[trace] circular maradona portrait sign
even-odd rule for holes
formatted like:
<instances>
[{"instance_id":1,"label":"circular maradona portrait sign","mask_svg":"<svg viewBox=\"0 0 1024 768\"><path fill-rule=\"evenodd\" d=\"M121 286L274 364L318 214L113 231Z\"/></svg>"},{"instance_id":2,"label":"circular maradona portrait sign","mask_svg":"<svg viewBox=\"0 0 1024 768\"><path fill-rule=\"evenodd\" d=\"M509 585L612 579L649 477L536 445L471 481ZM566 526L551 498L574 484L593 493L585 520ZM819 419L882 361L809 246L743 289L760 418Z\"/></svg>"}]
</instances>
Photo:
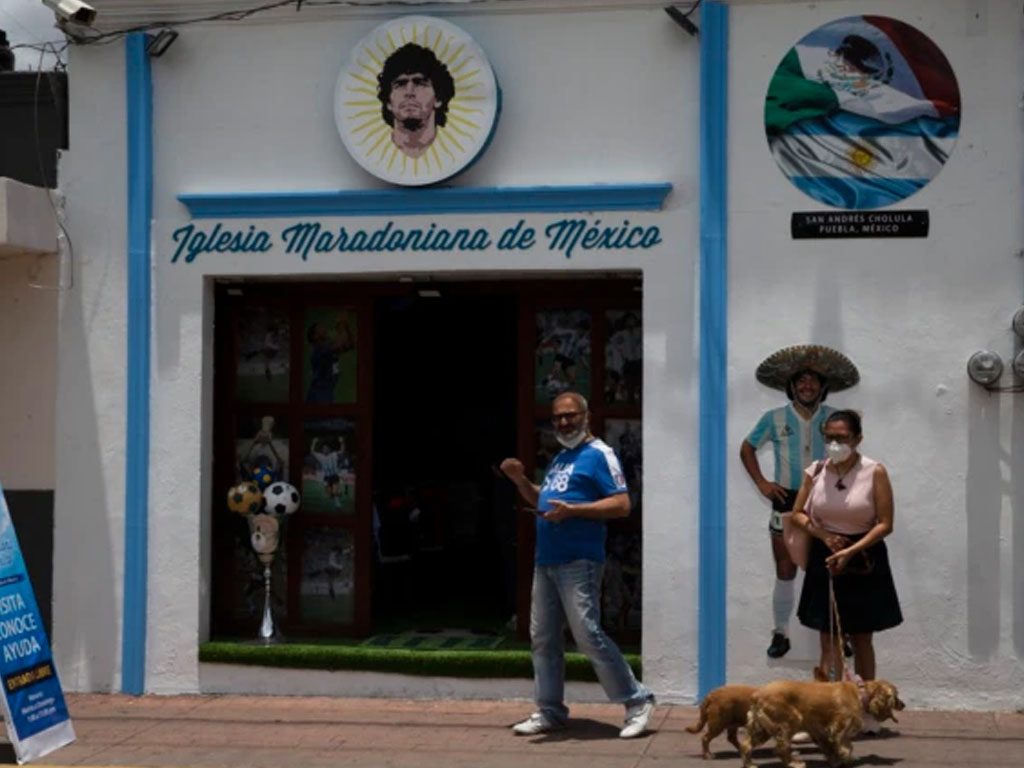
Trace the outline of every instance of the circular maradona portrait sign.
<instances>
[{"instance_id":1,"label":"circular maradona portrait sign","mask_svg":"<svg viewBox=\"0 0 1024 768\"><path fill-rule=\"evenodd\" d=\"M370 173L389 182L409 186L426 185L449 178L469 166L485 148L494 129L499 109L499 93L495 78L484 52L464 31L446 21L426 16L405 16L380 25L359 42L339 74L334 95L335 117L342 141L353 158Z\"/></svg>"},{"instance_id":2,"label":"circular maradona portrait sign","mask_svg":"<svg viewBox=\"0 0 1024 768\"><path fill-rule=\"evenodd\" d=\"M765 128L770 149L778 166L796 187L819 202L842 209L865 209L883 207L911 196L938 174L953 150L960 124L961 100L955 75L947 59L935 43L916 28L890 17L864 15L842 18L823 25L802 38L784 57L771 78L765 105Z\"/></svg>"}]
</instances>

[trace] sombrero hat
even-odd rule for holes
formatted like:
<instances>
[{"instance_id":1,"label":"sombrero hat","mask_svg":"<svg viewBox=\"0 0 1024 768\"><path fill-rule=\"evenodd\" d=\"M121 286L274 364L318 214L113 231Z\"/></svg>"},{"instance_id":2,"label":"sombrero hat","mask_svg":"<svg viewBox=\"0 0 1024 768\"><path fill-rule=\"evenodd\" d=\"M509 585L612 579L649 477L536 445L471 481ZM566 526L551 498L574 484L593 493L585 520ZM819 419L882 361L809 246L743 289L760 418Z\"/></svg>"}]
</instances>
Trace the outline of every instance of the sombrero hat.
<instances>
[{"instance_id":1,"label":"sombrero hat","mask_svg":"<svg viewBox=\"0 0 1024 768\"><path fill-rule=\"evenodd\" d=\"M808 370L817 373L825 379L830 393L854 386L860 380L857 368L845 355L831 348L819 345L798 345L781 349L770 356L759 365L756 371L757 380L767 386L784 391L795 374L801 371Z\"/></svg>"}]
</instances>

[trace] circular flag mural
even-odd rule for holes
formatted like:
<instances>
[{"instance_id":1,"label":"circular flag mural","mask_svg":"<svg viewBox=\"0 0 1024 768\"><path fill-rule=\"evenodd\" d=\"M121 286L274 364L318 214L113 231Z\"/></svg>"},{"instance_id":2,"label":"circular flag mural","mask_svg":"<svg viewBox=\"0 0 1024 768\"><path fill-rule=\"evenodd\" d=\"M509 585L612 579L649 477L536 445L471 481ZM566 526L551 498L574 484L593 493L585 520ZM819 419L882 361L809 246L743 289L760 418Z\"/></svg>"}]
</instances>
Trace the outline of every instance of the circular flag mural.
<instances>
[{"instance_id":1,"label":"circular flag mural","mask_svg":"<svg viewBox=\"0 0 1024 768\"><path fill-rule=\"evenodd\" d=\"M484 53L464 31L444 20L421 16L407 16L384 23L361 40L340 72L335 89L335 118L343 143L350 154L364 169L383 180L402 185L425 185L451 177L472 163L487 145L497 120L499 96L496 80Z\"/></svg>"},{"instance_id":2,"label":"circular flag mural","mask_svg":"<svg viewBox=\"0 0 1024 768\"><path fill-rule=\"evenodd\" d=\"M942 51L923 33L903 22L887 17L866 15L843 18L817 28L789 50L773 74L765 102L765 127L771 152L782 172L802 191L822 203L843 209L866 209L887 206L914 194L937 175L952 152L958 134L961 110L960 95L954 73Z\"/></svg>"}]
</instances>

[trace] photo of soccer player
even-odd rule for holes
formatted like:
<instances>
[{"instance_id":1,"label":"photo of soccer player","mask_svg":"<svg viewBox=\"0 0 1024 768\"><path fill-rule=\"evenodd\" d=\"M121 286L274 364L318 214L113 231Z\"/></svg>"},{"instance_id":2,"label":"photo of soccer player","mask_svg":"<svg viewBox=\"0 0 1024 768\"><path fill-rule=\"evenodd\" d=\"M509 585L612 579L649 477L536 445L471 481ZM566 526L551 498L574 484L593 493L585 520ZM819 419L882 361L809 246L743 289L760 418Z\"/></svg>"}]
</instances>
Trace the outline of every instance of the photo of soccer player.
<instances>
[{"instance_id":1,"label":"photo of soccer player","mask_svg":"<svg viewBox=\"0 0 1024 768\"><path fill-rule=\"evenodd\" d=\"M306 403L353 403L356 397L356 316L354 310L334 308L311 308L306 311L304 326L305 347L304 352L303 385Z\"/></svg>"},{"instance_id":2,"label":"photo of soccer player","mask_svg":"<svg viewBox=\"0 0 1024 768\"><path fill-rule=\"evenodd\" d=\"M333 419L311 420L305 422L305 453L302 466L301 493L303 500L303 510L308 513L349 515L354 513L356 476L354 448L355 440L355 424L351 419Z\"/></svg>"},{"instance_id":3,"label":"photo of soccer player","mask_svg":"<svg viewBox=\"0 0 1024 768\"><path fill-rule=\"evenodd\" d=\"M547 310L536 313L535 387L537 403L549 403L560 393L568 390L577 391L585 397L590 397L591 355L591 317L589 312L582 310Z\"/></svg>"},{"instance_id":4,"label":"photo of soccer player","mask_svg":"<svg viewBox=\"0 0 1024 768\"><path fill-rule=\"evenodd\" d=\"M240 316L238 332L237 389L238 399L244 402L285 402L289 394L289 356L290 350L288 313L286 307L258 305Z\"/></svg>"}]
</instances>

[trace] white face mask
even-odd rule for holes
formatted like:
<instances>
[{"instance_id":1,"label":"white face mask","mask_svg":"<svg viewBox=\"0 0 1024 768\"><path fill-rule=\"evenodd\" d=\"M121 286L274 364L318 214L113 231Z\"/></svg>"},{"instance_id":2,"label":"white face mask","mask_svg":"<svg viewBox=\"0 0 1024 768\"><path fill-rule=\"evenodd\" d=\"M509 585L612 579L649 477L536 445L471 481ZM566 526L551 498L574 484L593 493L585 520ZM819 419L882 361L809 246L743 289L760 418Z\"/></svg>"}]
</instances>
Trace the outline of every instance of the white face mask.
<instances>
[{"instance_id":1,"label":"white face mask","mask_svg":"<svg viewBox=\"0 0 1024 768\"><path fill-rule=\"evenodd\" d=\"M852 452L851 446L834 441L827 444L826 449L829 458L833 464L845 462L851 456Z\"/></svg>"},{"instance_id":2,"label":"white face mask","mask_svg":"<svg viewBox=\"0 0 1024 768\"><path fill-rule=\"evenodd\" d=\"M563 448L571 450L580 445L584 440L586 436L586 428L584 424L577 432L567 436L556 431L556 439Z\"/></svg>"}]
</instances>

